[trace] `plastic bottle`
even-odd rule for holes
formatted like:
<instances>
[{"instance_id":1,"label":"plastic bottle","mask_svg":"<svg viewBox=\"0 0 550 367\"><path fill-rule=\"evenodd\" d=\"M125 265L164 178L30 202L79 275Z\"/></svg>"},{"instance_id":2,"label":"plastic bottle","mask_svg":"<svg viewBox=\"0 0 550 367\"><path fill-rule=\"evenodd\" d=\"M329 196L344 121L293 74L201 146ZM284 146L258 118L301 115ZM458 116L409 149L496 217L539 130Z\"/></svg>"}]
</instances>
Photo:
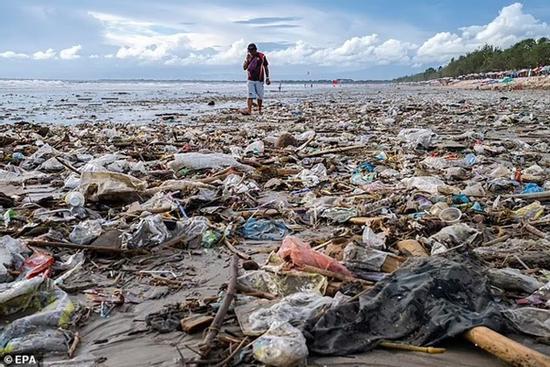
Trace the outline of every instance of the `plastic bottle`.
<instances>
[{"instance_id":1,"label":"plastic bottle","mask_svg":"<svg viewBox=\"0 0 550 367\"><path fill-rule=\"evenodd\" d=\"M79 207L83 207L85 203L85 199L83 195L79 192L74 191L69 193L65 196L65 202L70 206L74 208Z\"/></svg>"}]
</instances>

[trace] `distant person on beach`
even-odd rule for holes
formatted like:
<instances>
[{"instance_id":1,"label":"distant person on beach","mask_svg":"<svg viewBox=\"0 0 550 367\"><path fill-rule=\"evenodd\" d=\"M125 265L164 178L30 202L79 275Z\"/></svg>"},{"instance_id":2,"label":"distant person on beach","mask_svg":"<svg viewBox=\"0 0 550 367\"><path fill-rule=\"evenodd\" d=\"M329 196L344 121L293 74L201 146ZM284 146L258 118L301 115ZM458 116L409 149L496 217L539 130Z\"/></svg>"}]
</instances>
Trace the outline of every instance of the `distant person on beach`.
<instances>
[{"instance_id":1,"label":"distant person on beach","mask_svg":"<svg viewBox=\"0 0 550 367\"><path fill-rule=\"evenodd\" d=\"M267 85L271 84L269 77L268 61L265 55L257 50L257 47L253 42L246 47L248 52L242 68L248 72L248 89L247 110L242 112L245 114L252 114L253 99L257 100L259 114L262 114L262 109L264 94L264 78Z\"/></svg>"}]
</instances>

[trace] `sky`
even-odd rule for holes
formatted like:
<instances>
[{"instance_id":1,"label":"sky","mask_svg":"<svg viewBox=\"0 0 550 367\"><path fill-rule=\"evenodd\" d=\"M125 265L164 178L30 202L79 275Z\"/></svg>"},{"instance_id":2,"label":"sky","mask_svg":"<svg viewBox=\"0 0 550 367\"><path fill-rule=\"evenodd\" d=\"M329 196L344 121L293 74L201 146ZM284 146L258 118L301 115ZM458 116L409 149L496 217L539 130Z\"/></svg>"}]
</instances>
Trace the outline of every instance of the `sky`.
<instances>
[{"instance_id":1,"label":"sky","mask_svg":"<svg viewBox=\"0 0 550 367\"><path fill-rule=\"evenodd\" d=\"M198 80L238 80L246 78L241 66L246 53L246 45L252 41L267 55L273 80L352 78L358 80L392 78L447 64L450 59L487 44L505 48L524 38L550 37L550 0L532 0L520 2L492 0L407 0L271 1L103 0L0 0L0 78L84 79L175 79Z\"/></svg>"}]
</instances>

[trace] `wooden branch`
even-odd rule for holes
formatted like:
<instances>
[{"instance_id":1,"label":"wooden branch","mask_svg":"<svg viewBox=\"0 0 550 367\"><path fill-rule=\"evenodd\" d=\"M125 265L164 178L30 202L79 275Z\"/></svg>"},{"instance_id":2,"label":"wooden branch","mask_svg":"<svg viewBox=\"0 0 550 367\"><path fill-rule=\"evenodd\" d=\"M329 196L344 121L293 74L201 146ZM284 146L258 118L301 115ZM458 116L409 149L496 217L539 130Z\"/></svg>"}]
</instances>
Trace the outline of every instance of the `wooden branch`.
<instances>
[{"instance_id":1,"label":"wooden branch","mask_svg":"<svg viewBox=\"0 0 550 367\"><path fill-rule=\"evenodd\" d=\"M26 242L27 246L44 247L53 247L75 249L81 249L104 253L115 254L145 254L149 252L142 249L132 249L126 250L118 248L113 248L100 246L86 245L81 245L68 242L48 241L31 240Z\"/></svg>"},{"instance_id":2,"label":"wooden branch","mask_svg":"<svg viewBox=\"0 0 550 367\"><path fill-rule=\"evenodd\" d=\"M234 254L238 256L244 260L250 260L251 258L251 256L239 250L232 245L227 238L223 238L225 239L223 241L225 246Z\"/></svg>"},{"instance_id":3,"label":"wooden branch","mask_svg":"<svg viewBox=\"0 0 550 367\"><path fill-rule=\"evenodd\" d=\"M57 156L53 157L60 163L67 168L72 171L78 174L79 175L81 175L81 172L74 167L70 164L61 159L61 158Z\"/></svg>"},{"instance_id":4,"label":"wooden branch","mask_svg":"<svg viewBox=\"0 0 550 367\"><path fill-rule=\"evenodd\" d=\"M212 350L215 339L222 325L228 310L236 293L236 288L238 272L239 258L237 255L233 255L231 265L231 277L222 303L215 316L214 320L208 330L207 334L203 340L200 347L201 355L203 359L206 359Z\"/></svg>"},{"instance_id":5,"label":"wooden branch","mask_svg":"<svg viewBox=\"0 0 550 367\"><path fill-rule=\"evenodd\" d=\"M546 356L539 352L529 348L506 337L484 326L480 326L472 328L463 335L467 340L500 359L501 359L514 366L523 367L546 367L550 366L550 357Z\"/></svg>"},{"instance_id":6,"label":"wooden branch","mask_svg":"<svg viewBox=\"0 0 550 367\"><path fill-rule=\"evenodd\" d=\"M277 298L277 295L275 295L271 293L261 291L251 288L240 283L237 283L237 290L242 293L248 295L260 298L268 299L269 300L273 300Z\"/></svg>"},{"instance_id":7,"label":"wooden branch","mask_svg":"<svg viewBox=\"0 0 550 367\"><path fill-rule=\"evenodd\" d=\"M354 146L349 146L333 148L328 149L315 152L303 155L303 157L314 157L326 154L335 153L340 153L344 152L358 149L365 148L365 145L352 145Z\"/></svg>"},{"instance_id":8,"label":"wooden branch","mask_svg":"<svg viewBox=\"0 0 550 367\"><path fill-rule=\"evenodd\" d=\"M422 352L432 354L442 353L446 352L446 348L427 347L417 346L409 344L402 343L398 343L386 341L379 342L379 346L390 349L403 350L407 351Z\"/></svg>"}]
</instances>

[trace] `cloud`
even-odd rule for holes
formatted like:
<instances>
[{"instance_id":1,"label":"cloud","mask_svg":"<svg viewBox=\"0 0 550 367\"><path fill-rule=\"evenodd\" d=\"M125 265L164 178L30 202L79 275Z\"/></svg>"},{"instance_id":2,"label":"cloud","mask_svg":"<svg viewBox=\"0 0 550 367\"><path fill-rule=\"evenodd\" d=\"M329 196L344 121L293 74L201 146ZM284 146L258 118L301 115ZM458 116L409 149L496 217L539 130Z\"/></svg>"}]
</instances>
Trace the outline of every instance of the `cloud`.
<instances>
[{"instance_id":1,"label":"cloud","mask_svg":"<svg viewBox=\"0 0 550 367\"><path fill-rule=\"evenodd\" d=\"M82 49L82 45L76 45L69 48L61 50L59 53L59 57L64 60L71 60L80 58L80 55L78 55L79 51Z\"/></svg>"},{"instance_id":2,"label":"cloud","mask_svg":"<svg viewBox=\"0 0 550 367\"><path fill-rule=\"evenodd\" d=\"M170 30L174 30L174 28L152 22L140 21L115 15L95 12L89 12L88 14L103 24L105 28L104 36L107 43L118 47L114 57L121 59L134 58L151 61L158 61L165 58L174 57L178 52L191 50L190 40L185 34L180 32L169 34L164 34Z\"/></svg>"},{"instance_id":3,"label":"cloud","mask_svg":"<svg viewBox=\"0 0 550 367\"><path fill-rule=\"evenodd\" d=\"M487 24L480 26L470 26L460 28L461 34L446 32L441 32L436 34L421 45L417 52L417 59L420 61L447 61L454 56L458 56L487 44L503 48L508 47L521 40L527 38L538 38L550 35L550 26L544 22L540 21L530 14L524 14L522 3L515 3L502 8L497 17Z\"/></svg>"},{"instance_id":4,"label":"cloud","mask_svg":"<svg viewBox=\"0 0 550 367\"><path fill-rule=\"evenodd\" d=\"M44 60L51 59L55 58L56 54L56 52L51 48L50 48L45 51L38 51L32 54L32 58L35 60Z\"/></svg>"},{"instance_id":5,"label":"cloud","mask_svg":"<svg viewBox=\"0 0 550 367\"><path fill-rule=\"evenodd\" d=\"M16 59L20 59L29 58L29 55L23 53L19 53L12 51L6 51L1 53L0 54L0 58L5 58L12 59L10 58Z\"/></svg>"},{"instance_id":6,"label":"cloud","mask_svg":"<svg viewBox=\"0 0 550 367\"><path fill-rule=\"evenodd\" d=\"M473 50L487 44L502 47L507 47L526 37L536 38L550 34L550 29L547 24L524 12L522 3L515 3L501 9L498 15L487 24L462 27L455 32L445 31L421 37L420 45L406 40L406 35L388 36L388 32L352 35L337 41L332 33L335 24L329 25L333 17L340 19L338 15L317 12L312 9L296 8L291 11L299 16L279 16L267 17L253 16L262 13L262 8L255 12L245 9L235 9L215 8L216 12L225 11L225 18L237 19L229 23L211 17L212 9L189 9L189 16L198 19L193 33L184 28L189 22L163 23L133 19L111 14L92 12L87 13L104 26L104 42L117 48L104 58L135 59L172 65L239 65L246 51L246 45L249 41L239 37L251 27L269 29L263 40L266 47L262 47L262 42L258 42L261 49L266 50L269 60L278 65L307 65L328 67L363 68L372 65L398 64L418 67L425 64L447 62L451 58ZM322 26L327 37L319 38L318 26ZM249 16L239 19L239 13L244 13ZM300 24L292 23L300 19ZM61 59L64 54L64 49L60 54Z\"/></svg>"},{"instance_id":7,"label":"cloud","mask_svg":"<svg viewBox=\"0 0 550 367\"><path fill-rule=\"evenodd\" d=\"M269 25L260 25L256 26L256 28L267 29L277 29L275 28L283 29L293 28L297 28L301 27L299 25L291 24L271 24Z\"/></svg>"},{"instance_id":8,"label":"cloud","mask_svg":"<svg viewBox=\"0 0 550 367\"><path fill-rule=\"evenodd\" d=\"M296 21L302 19L299 17L290 16L288 17L262 17L254 18L243 20L234 21L234 23L241 24L262 25L283 22Z\"/></svg>"}]
</instances>

